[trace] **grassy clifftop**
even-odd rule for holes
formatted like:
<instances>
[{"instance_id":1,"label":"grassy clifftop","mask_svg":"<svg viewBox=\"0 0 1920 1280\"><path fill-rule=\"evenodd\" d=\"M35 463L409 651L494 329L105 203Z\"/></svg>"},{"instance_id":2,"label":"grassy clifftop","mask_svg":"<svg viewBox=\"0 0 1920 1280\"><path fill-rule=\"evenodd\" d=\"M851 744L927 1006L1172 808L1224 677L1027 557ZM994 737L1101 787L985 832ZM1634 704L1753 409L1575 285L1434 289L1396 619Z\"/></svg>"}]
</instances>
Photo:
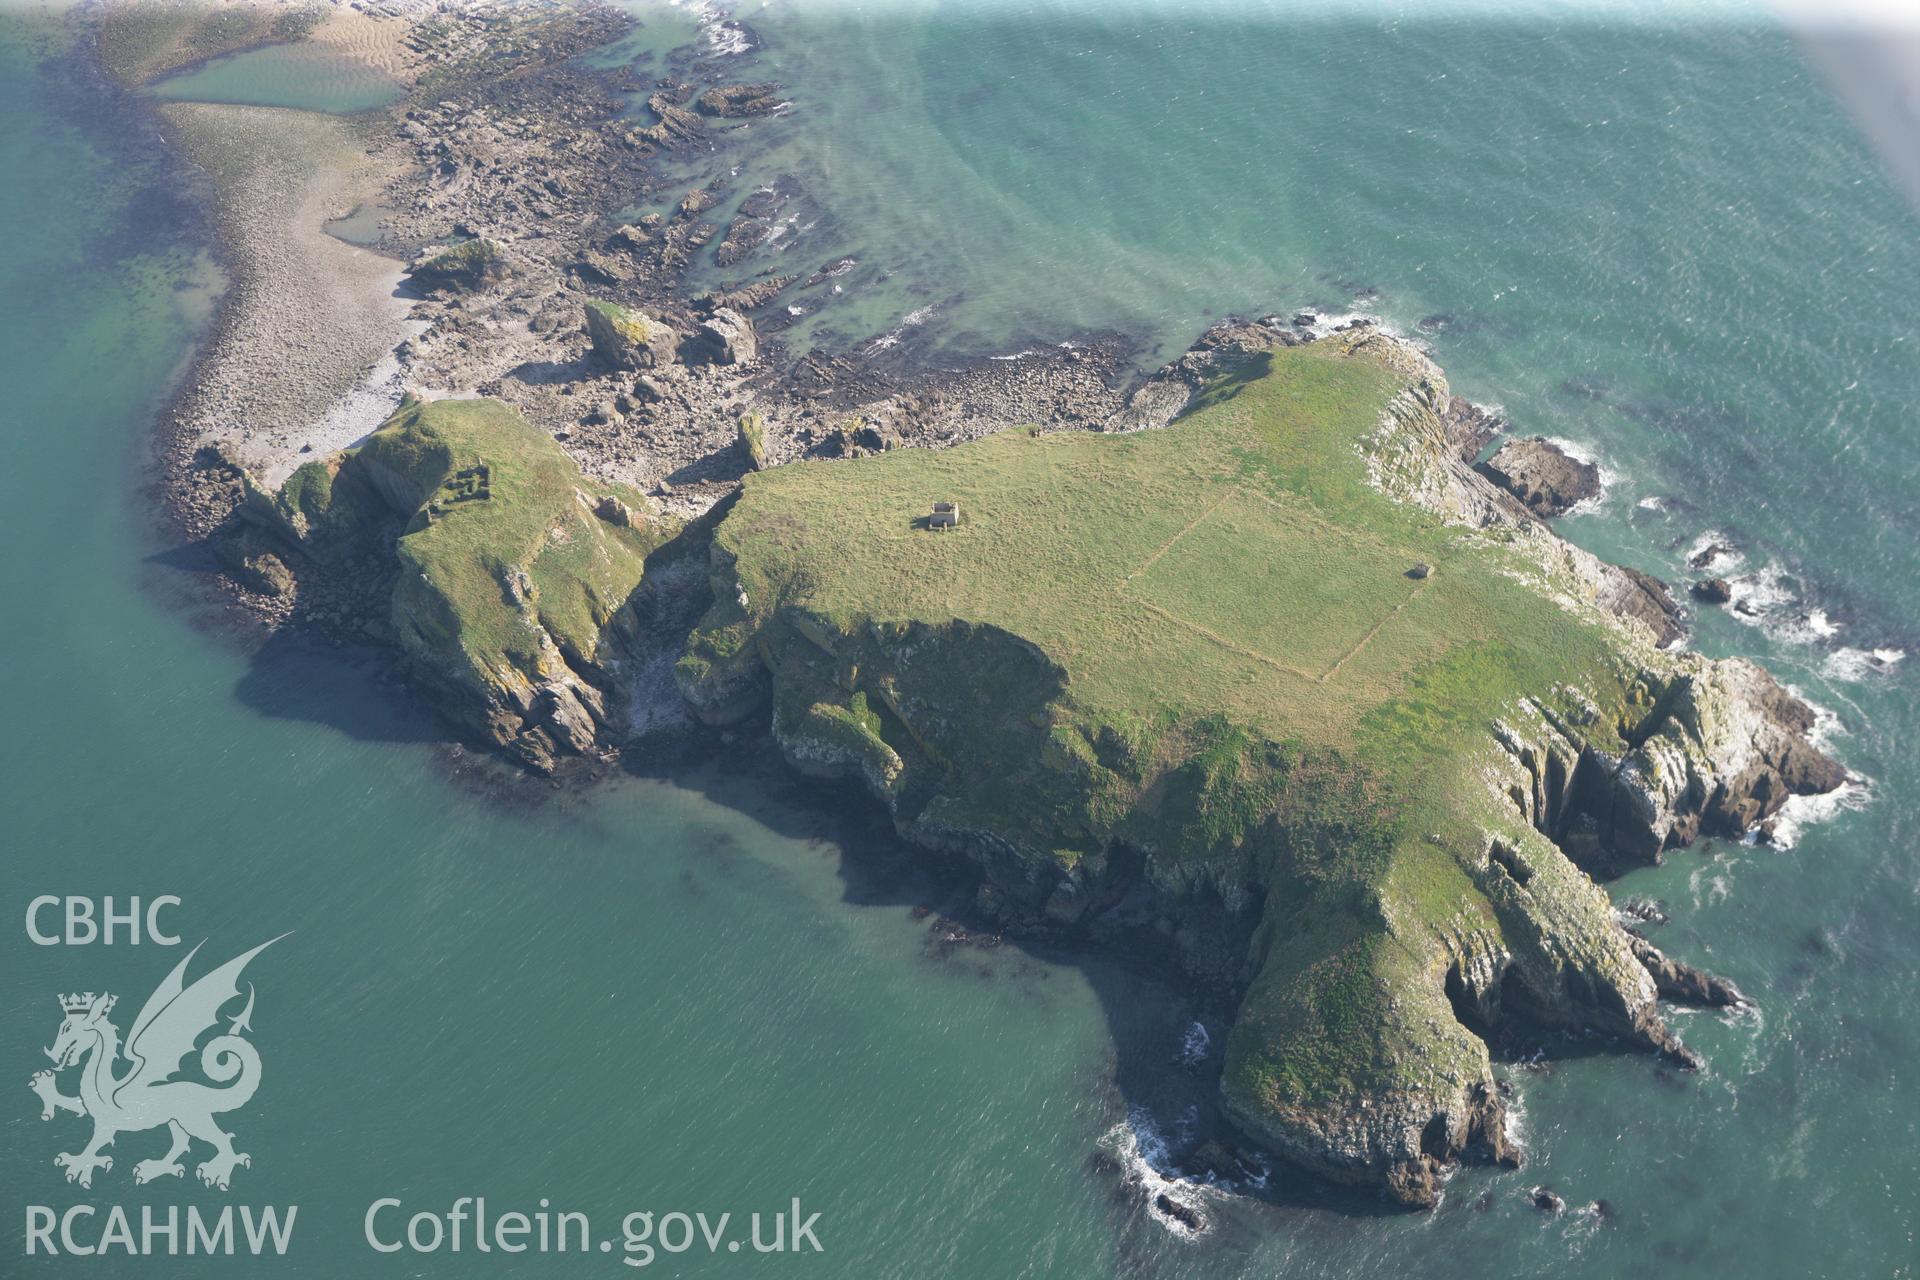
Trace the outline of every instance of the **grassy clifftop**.
<instances>
[{"instance_id":1,"label":"grassy clifftop","mask_svg":"<svg viewBox=\"0 0 1920 1280\"><path fill-rule=\"evenodd\" d=\"M397 563L391 597L391 627L417 675L446 694L440 700L451 715L539 767L551 767L556 754L591 750L608 720L607 691L617 683L621 619L642 579L647 557L678 530L654 516L651 501L635 491L586 479L556 443L497 400L409 401L359 446L331 459L302 466L275 495L254 491L249 508L321 561L388 544Z\"/></svg>"},{"instance_id":2,"label":"grassy clifftop","mask_svg":"<svg viewBox=\"0 0 1920 1280\"><path fill-rule=\"evenodd\" d=\"M1431 1199L1436 1169L1471 1145L1506 1152L1485 1044L1470 1028L1510 1016L1592 1028L1679 1053L1654 1009L1655 991L1599 890L1554 841L1594 824L1581 799L1620 776L1617 764L1670 722L1674 691L1706 668L1666 653L1552 575L1550 536L1524 527L1469 528L1388 493L1380 478L1383 434L1423 449L1439 438L1447 391L1437 369L1398 344L1342 337L1254 354L1170 428L1130 435L1008 433L943 452L907 450L853 463L802 463L751 476L714 539L714 605L676 671L685 694L713 721L736 718L770 696L776 735L799 768L864 777L912 838L976 857L1012 913L1076 924L1125 922L1127 892L1142 882L1180 910L1187 963L1247 987L1223 1085L1228 1113L1262 1142L1338 1177L1382 1184L1412 1203ZM1674 788L1713 787L1697 724L1675 730ZM935 501L959 504L956 529L925 527ZM1385 451L1402 473L1414 466L1407 448Z\"/></svg>"}]
</instances>

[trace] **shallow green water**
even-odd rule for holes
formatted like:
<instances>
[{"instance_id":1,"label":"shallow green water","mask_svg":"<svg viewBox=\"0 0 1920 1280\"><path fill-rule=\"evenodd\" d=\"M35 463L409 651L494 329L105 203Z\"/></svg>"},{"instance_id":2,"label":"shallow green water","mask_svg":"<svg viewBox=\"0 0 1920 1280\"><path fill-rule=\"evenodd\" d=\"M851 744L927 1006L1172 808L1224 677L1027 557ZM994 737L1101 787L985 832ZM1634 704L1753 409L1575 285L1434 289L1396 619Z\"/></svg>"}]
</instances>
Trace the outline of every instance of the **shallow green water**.
<instances>
[{"instance_id":1,"label":"shallow green water","mask_svg":"<svg viewBox=\"0 0 1920 1280\"><path fill-rule=\"evenodd\" d=\"M167 99L284 107L338 113L353 113L387 105L399 96L402 88L390 78L346 56L314 45L267 46L214 59L198 67L163 80L152 88L156 96Z\"/></svg>"},{"instance_id":2,"label":"shallow green water","mask_svg":"<svg viewBox=\"0 0 1920 1280\"><path fill-rule=\"evenodd\" d=\"M1662 946L1732 977L1761 1004L1756 1018L1680 1017L1711 1069L1688 1080L1606 1053L1516 1070L1532 1168L1462 1173L1435 1215L1383 1217L1308 1201L1277 1177L1273 1200L1214 1200L1218 1230L1198 1244L1169 1235L1092 1156L1177 1127L1185 1100L1176 1060L1192 1011L1137 977L1005 949L943 949L908 909L929 894L885 834L771 769L616 782L582 798L487 782L345 663L296 653L239 654L182 595L183 577L148 535L135 485L156 399L199 331L190 236L154 241L186 214L128 107L82 88L18 19L0 25L0 297L9 463L0 473L9 536L0 809L7 834L0 1023L17 1083L0 1156L0 1274L531 1276L625 1273L613 1256L375 1255L361 1239L361 1215L380 1196L442 1210L458 1195L587 1211L606 1237L628 1209L753 1213L802 1198L828 1251L810 1258L661 1257L654 1270L711 1274L1192 1276L1910 1274L1915 1257L1920 904L1912 658L1875 673L1862 655L1920 645L1916 312L1920 230L1783 35L1758 28L1689 33L1365 21L1285 25L1210 18L1008 18L948 7L878 21L772 7L755 18L770 47L741 77L786 79L795 113L751 127L743 185L790 173L808 186L817 218L793 239L799 266L862 257L817 323L861 339L934 305L900 343L1010 351L1070 328L1134 327L1173 347L1219 311L1368 303L1398 325L1444 314L1431 339L1459 390L1593 449L1618 476L1607 501L1568 529L1595 549L1676 577L1686 548L1711 527L1743 543L1750 567L1778 566L1762 627L1705 617L1703 648L1759 655L1840 718L1842 758L1874 781L1872 804L1806 830L1792 851L1711 844L1615 886L1670 903ZM291 928L251 969L266 1084L227 1124L254 1158L227 1194L172 1180L134 1188L129 1171L162 1140L129 1135L90 1193L65 1185L50 1161L82 1136L72 1116L43 1124L24 1084L59 1022L56 992L113 989L131 1012L179 955L162 947L35 947L21 920L38 894L182 896L170 921L214 961ZM291 1252L278 1262L23 1258L26 1205L299 1204ZM1614 1221L1540 1219L1519 1198L1535 1182L1615 1206Z\"/></svg>"}]
</instances>

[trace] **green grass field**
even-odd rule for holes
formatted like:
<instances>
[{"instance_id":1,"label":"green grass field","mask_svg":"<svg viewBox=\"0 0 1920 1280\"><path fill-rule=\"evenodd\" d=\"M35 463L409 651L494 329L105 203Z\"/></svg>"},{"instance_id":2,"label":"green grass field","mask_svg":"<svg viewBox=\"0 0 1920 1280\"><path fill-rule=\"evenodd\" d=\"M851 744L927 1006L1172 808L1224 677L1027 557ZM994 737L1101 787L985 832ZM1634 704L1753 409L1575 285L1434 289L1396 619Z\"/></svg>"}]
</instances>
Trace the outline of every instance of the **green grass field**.
<instances>
[{"instance_id":1,"label":"green grass field","mask_svg":"<svg viewBox=\"0 0 1920 1280\"><path fill-rule=\"evenodd\" d=\"M1366 735L1425 739L1444 748L1445 726L1489 718L1503 702L1608 666L1611 638L1555 609L1501 570L1497 554L1368 488L1356 442L1376 427L1394 378L1375 364L1305 348L1274 352L1270 367L1169 429L1126 436L1008 432L948 451L904 450L854 464L801 463L749 477L744 498L720 534L753 601L794 600L831 619L991 622L1035 643L1070 673L1073 701L1097 718L1226 716L1270 736L1352 748ZM935 500L958 501L964 522L949 532L919 528ZM1417 561L1435 566L1424 583L1405 576ZM1468 681L1449 675L1464 662L1474 669Z\"/></svg>"},{"instance_id":2,"label":"green grass field","mask_svg":"<svg viewBox=\"0 0 1920 1280\"><path fill-rule=\"evenodd\" d=\"M1424 584L1407 577L1411 562L1404 553L1361 536L1344 537L1301 504L1284 504L1231 482L1205 514L1123 579L1122 591L1145 606L1184 624L1207 641L1259 658L1274 667L1300 677L1325 680L1378 633ZM1345 542L1337 573L1329 573L1325 558L1311 548ZM1221 591L1221 583L1235 583L1237 590Z\"/></svg>"}]
</instances>

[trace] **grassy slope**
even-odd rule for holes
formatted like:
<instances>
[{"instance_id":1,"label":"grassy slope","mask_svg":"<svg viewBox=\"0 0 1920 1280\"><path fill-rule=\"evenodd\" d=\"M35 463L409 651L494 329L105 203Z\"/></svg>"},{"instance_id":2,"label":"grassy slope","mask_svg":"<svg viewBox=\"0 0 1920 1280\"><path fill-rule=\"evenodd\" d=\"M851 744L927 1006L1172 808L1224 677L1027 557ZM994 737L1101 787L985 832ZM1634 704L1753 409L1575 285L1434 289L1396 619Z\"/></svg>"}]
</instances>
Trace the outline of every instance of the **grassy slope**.
<instances>
[{"instance_id":1,"label":"grassy slope","mask_svg":"<svg viewBox=\"0 0 1920 1280\"><path fill-rule=\"evenodd\" d=\"M531 685L560 673L560 652L591 661L600 649L606 629L641 580L645 557L673 532L647 516L652 504L637 492L586 480L562 450L506 404L491 400L411 401L336 465L310 463L291 475L276 499L284 514L303 514L323 551L333 537L364 536L384 523L368 510L376 505L406 521L395 547L401 565L394 594L395 626L414 657L443 678L492 690ZM608 495L620 499L634 514L630 526L596 515L595 506Z\"/></svg>"},{"instance_id":2,"label":"grassy slope","mask_svg":"<svg viewBox=\"0 0 1920 1280\"><path fill-rule=\"evenodd\" d=\"M779 715L847 726L847 693L868 691L905 713L872 735L935 779L930 813L1071 864L1119 838L1154 854L1165 877L1187 861L1219 884L1252 883L1268 893L1255 986L1234 1039L1229 1089L1273 1109L1452 1080L1485 1056L1453 1018L1440 987L1445 938L1500 927L1463 863L1501 819L1468 771L1495 716L1525 694L1553 703L1568 685L1598 696L1605 723L1618 723L1629 695L1615 635L1543 601L1503 565L1507 552L1370 489L1357 442L1375 429L1400 376L1318 346L1272 352L1170 429L1122 437L1011 432L945 452L904 451L852 464L798 464L754 476L717 537L748 603L726 588L682 666L691 677L756 653L774 668ZM1001 629L1038 647L1044 664L1017 645L945 641L941 627L954 619ZM959 501L965 523L940 534L917 527L933 501ZM1424 583L1404 576L1416 561L1435 567Z\"/></svg>"},{"instance_id":3,"label":"grassy slope","mask_svg":"<svg viewBox=\"0 0 1920 1280\"><path fill-rule=\"evenodd\" d=\"M1119 437L1009 432L952 451L901 451L853 465L808 462L749 477L746 498L724 527L723 543L743 555L741 583L759 599L805 570L807 607L833 618L991 621L1036 643L1071 673L1074 701L1098 716L1168 710L1226 716L1270 736L1353 748L1367 741L1438 749L1518 692L1543 690L1607 653L1606 639L1540 603L1526 586L1487 570L1485 551L1457 545L1453 531L1368 489L1354 441L1374 428L1393 383L1377 366L1301 350L1276 352L1273 365L1169 430ZM959 529L932 534L916 526L935 499L957 499L965 517ZM1424 584L1403 576L1419 560L1437 568Z\"/></svg>"}]
</instances>

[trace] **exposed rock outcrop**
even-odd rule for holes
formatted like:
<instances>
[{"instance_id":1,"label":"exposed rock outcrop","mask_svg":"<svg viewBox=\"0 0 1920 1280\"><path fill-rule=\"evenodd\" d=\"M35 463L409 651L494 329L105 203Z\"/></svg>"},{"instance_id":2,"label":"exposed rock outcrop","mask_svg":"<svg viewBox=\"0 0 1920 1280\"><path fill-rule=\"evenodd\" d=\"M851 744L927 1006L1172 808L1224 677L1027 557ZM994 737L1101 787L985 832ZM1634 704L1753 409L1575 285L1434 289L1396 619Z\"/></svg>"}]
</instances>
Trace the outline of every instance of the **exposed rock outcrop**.
<instances>
[{"instance_id":1,"label":"exposed rock outcrop","mask_svg":"<svg viewBox=\"0 0 1920 1280\"><path fill-rule=\"evenodd\" d=\"M1476 465L1475 469L1518 499L1532 513L1543 518L1559 517L1580 503L1599 495L1602 488L1599 466L1570 456L1563 448L1539 436L1505 442L1489 459Z\"/></svg>"},{"instance_id":2,"label":"exposed rock outcrop","mask_svg":"<svg viewBox=\"0 0 1920 1280\"><path fill-rule=\"evenodd\" d=\"M1635 956L1651 975L1661 998L1690 1005L1725 1008L1742 1006L1748 1003L1744 995L1730 982L1685 963L1672 959L1637 932L1628 931Z\"/></svg>"}]
</instances>

